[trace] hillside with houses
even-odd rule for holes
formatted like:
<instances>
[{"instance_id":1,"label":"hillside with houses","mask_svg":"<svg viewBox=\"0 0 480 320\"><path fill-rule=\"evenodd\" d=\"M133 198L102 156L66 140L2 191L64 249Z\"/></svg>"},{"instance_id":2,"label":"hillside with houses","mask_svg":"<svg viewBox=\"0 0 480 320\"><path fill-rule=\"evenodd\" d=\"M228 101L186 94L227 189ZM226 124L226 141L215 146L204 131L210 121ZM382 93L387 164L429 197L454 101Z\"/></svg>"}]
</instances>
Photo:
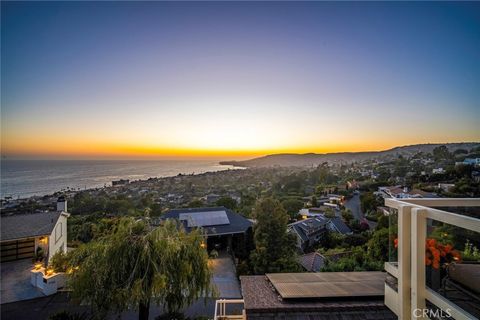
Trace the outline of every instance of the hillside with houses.
<instances>
[{"instance_id":1,"label":"hillside with houses","mask_svg":"<svg viewBox=\"0 0 480 320\"><path fill-rule=\"evenodd\" d=\"M456 150L468 150L480 146L480 142L468 142L464 143L432 144L421 144L397 147L383 151L365 152L346 152L318 154L314 153L298 154L275 154L243 161L224 161L220 163L237 166L252 167L287 166L308 166L306 167L316 166L324 162L335 163L348 163L372 160L378 160L385 161L399 156L410 157L419 153L431 153L436 147L445 146L452 152Z\"/></svg>"}]
</instances>

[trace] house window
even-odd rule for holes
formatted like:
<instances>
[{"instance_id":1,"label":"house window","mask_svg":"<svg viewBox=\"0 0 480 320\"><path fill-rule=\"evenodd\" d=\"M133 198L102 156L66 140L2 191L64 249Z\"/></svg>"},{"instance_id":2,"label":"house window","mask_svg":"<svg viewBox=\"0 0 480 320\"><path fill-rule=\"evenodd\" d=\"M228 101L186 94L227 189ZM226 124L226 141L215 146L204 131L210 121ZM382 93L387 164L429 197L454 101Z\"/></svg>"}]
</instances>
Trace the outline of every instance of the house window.
<instances>
[{"instance_id":1,"label":"house window","mask_svg":"<svg viewBox=\"0 0 480 320\"><path fill-rule=\"evenodd\" d=\"M60 223L62 222L58 223L55 229L55 243L57 243L61 238L63 234L63 232L62 223Z\"/></svg>"}]
</instances>

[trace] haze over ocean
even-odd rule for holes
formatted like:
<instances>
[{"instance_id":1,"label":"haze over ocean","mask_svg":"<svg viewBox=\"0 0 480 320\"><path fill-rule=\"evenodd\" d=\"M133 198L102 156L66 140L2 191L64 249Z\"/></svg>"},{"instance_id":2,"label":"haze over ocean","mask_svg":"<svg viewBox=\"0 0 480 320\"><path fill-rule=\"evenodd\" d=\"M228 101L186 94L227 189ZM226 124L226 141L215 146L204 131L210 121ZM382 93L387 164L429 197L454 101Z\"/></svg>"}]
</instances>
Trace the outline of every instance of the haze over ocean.
<instances>
[{"instance_id":1,"label":"haze over ocean","mask_svg":"<svg viewBox=\"0 0 480 320\"><path fill-rule=\"evenodd\" d=\"M235 168L227 165L220 165L214 160L2 160L0 197L10 196L24 198L36 195L43 195L50 194L63 189L80 189L100 187L111 185L111 181L120 179L141 180L153 177L161 177L174 176L180 174L195 174L225 170Z\"/></svg>"}]
</instances>

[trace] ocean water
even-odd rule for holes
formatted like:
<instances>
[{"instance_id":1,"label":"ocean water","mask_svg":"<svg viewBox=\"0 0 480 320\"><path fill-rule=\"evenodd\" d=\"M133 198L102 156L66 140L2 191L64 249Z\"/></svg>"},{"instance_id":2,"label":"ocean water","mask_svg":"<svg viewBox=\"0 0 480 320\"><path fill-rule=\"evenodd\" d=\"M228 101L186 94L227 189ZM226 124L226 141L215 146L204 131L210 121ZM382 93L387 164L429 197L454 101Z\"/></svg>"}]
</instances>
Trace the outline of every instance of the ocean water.
<instances>
[{"instance_id":1,"label":"ocean water","mask_svg":"<svg viewBox=\"0 0 480 320\"><path fill-rule=\"evenodd\" d=\"M153 161L147 160L20 160L1 160L1 169L0 197L10 196L23 198L35 195L44 195L69 188L74 189L82 189L100 187L111 184L112 180L124 179L137 180L153 177L161 177L174 176L180 174L195 174L225 170L235 168L227 165L219 165L218 161L210 160L157 160Z\"/></svg>"}]
</instances>

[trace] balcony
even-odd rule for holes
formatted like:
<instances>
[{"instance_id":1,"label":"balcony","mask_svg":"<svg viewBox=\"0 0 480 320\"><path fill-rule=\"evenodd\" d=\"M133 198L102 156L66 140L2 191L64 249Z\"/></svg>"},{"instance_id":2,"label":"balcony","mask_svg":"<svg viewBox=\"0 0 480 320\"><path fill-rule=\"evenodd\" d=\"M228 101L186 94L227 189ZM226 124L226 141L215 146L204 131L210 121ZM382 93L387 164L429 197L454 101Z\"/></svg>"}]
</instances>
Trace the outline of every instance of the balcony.
<instances>
[{"instance_id":1,"label":"balcony","mask_svg":"<svg viewBox=\"0 0 480 320\"><path fill-rule=\"evenodd\" d=\"M390 233L389 261L384 265L388 275L385 285L385 304L401 319L420 319L425 318L452 319L478 319L480 315L480 240L480 199L386 199L385 204L389 207Z\"/></svg>"}]
</instances>

